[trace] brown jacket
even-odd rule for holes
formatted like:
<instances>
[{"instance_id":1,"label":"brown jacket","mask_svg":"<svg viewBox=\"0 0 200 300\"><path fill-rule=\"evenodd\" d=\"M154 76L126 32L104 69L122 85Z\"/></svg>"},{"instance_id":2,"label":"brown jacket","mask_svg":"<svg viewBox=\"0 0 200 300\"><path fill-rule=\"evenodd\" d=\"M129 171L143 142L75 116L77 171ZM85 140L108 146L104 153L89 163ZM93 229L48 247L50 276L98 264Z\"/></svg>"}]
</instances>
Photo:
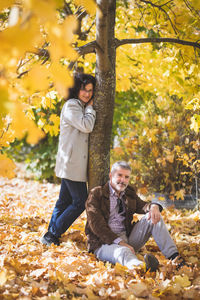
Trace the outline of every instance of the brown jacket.
<instances>
[{"instance_id":1,"label":"brown jacket","mask_svg":"<svg viewBox=\"0 0 200 300\"><path fill-rule=\"evenodd\" d=\"M112 244L114 240L118 237L109 227L108 222L110 214L109 184L108 181L105 185L96 187L92 189L86 202L87 223L85 230L88 240L88 251L93 252L103 244ZM134 213L143 214L147 212L150 208L150 204L140 199L137 195L134 189L129 185L125 191L125 201L126 215L125 224L127 236L129 235L133 227L132 221Z\"/></svg>"}]
</instances>

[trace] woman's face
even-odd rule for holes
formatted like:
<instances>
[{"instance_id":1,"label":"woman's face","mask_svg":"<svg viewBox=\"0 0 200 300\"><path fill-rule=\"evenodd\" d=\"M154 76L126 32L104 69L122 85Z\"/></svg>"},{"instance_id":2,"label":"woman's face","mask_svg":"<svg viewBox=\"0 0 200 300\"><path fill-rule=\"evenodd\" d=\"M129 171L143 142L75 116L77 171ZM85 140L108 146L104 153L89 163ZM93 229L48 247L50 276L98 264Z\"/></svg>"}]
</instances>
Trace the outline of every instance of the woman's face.
<instances>
[{"instance_id":1,"label":"woman's face","mask_svg":"<svg viewBox=\"0 0 200 300\"><path fill-rule=\"evenodd\" d=\"M88 103L90 100L93 94L93 84L91 83L88 84L84 86L86 87L80 89L78 96L79 100L80 100L85 103Z\"/></svg>"}]
</instances>

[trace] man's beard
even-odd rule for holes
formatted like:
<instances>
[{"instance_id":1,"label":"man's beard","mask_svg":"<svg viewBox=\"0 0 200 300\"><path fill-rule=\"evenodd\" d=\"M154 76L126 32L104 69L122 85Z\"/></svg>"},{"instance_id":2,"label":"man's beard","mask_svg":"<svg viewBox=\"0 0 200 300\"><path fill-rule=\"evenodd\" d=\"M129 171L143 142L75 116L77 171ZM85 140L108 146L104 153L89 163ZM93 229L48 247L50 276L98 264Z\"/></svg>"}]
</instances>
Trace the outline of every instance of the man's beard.
<instances>
[{"instance_id":1,"label":"man's beard","mask_svg":"<svg viewBox=\"0 0 200 300\"><path fill-rule=\"evenodd\" d=\"M115 184L121 188L122 187L126 188L127 185L123 183L118 182Z\"/></svg>"}]
</instances>

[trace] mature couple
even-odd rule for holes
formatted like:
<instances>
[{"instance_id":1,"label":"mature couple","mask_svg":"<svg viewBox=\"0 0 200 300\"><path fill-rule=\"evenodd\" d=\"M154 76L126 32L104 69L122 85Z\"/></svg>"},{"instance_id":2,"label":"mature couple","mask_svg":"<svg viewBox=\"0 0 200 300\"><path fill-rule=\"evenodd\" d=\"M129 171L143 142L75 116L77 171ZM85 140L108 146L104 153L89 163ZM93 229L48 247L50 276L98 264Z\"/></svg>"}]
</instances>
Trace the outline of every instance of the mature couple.
<instances>
[{"instance_id":1,"label":"mature couple","mask_svg":"<svg viewBox=\"0 0 200 300\"><path fill-rule=\"evenodd\" d=\"M137 252L148 240L152 235L163 255L168 259L177 261L177 266L181 266L185 263L179 255L177 248L171 237L161 216L162 207L158 204L154 203L148 203L140 199L133 188L129 184L131 169L128 163L121 161L114 163L109 174L109 180L105 185L96 187L90 191L89 196L87 194L87 170L88 148L88 137L94 126L96 114L93 108L93 100L95 85L95 78L87 74L76 74L74 80L74 87L69 90L69 96L61 111L60 124L60 133L58 150L56 162L56 175L62 179L59 197L52 214L47 233L42 237L42 243L48 245L54 244L59 245L59 238L71 225L84 210L86 207L87 218L87 222L85 231L88 239L88 247L89 251L94 253L99 260L108 261L114 264L117 262L131 269L140 265L146 265L146 270L157 271L159 263L155 256L147 253L144 257L144 262L137 258ZM144 214L143 218L135 224L132 222L134 213Z\"/></svg>"}]
</instances>

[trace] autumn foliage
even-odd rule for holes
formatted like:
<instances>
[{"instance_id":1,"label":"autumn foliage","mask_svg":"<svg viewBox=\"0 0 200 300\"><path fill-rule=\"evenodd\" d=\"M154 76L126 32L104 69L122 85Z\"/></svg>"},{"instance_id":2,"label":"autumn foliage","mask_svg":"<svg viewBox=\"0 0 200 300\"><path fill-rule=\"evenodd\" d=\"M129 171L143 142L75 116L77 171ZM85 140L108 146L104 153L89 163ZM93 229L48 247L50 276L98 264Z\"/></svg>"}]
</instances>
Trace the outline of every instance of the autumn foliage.
<instances>
[{"instance_id":1,"label":"autumn foliage","mask_svg":"<svg viewBox=\"0 0 200 300\"><path fill-rule=\"evenodd\" d=\"M20 146L18 159L23 160L28 152L26 160L30 167L37 170L38 178L55 180L53 173L59 127L59 114L68 88L73 85L72 74L75 69L95 74L96 56L94 49L83 56L85 47L94 45L96 30L95 17L103 16L93 0L18 0L5 0L0 2L0 146L0 176L0 203L0 299L6 300L15 299L130 299L192 299L196 300L200 298L199 245L200 218L199 211L179 211L172 208L164 210L162 214L182 256L186 259L188 265L179 270L162 256L152 239L138 255L142 257L148 251L154 253L160 261L160 269L154 274L150 274L141 269L130 271L120 265L113 265L97 261L93 254L87 252L84 226L86 221L84 213L63 236L61 245L48 248L40 243L40 238L46 231L53 207L59 192L59 185L37 182L26 177L13 161ZM200 5L198 0L148 1L144 0L126 1L118 0L116 10L115 45L122 41L116 52L116 95L111 160L126 159L134 167L132 180L144 195L148 191L159 191L171 193L172 197L183 199L185 194L194 192L194 183L198 183L200 167L199 150L200 107L199 20ZM163 42L155 43L152 38L172 37L180 42L185 40L196 43L194 47L181 44ZM124 39L132 39L129 44L125 44ZM147 37L151 42L143 43Z\"/></svg>"},{"instance_id":2,"label":"autumn foliage","mask_svg":"<svg viewBox=\"0 0 200 300\"><path fill-rule=\"evenodd\" d=\"M0 52L1 58L0 68L1 72L0 81L0 113L1 117L0 122L0 148L1 174L10 177L14 175L14 164L2 150L7 147L16 139L22 139L26 134L28 143L32 145L37 144L40 140L44 138L47 132L51 135L58 135L59 115L52 113L54 98L53 94L58 93L59 100L67 95L67 90L73 83L72 75L68 69L69 63L77 58L77 53L72 46L72 42L76 40L74 33L77 27L76 17L72 15L66 17L63 11L64 2L59 0L41 1L39 5L37 0L15 2L14 0L1 1L0 7L1 15L0 31L1 45ZM81 1L75 0L74 4L77 8L81 4L85 4L85 9L90 13L95 12L95 5L92 0L86 1ZM44 114L40 113L40 108L45 108L52 112L44 117Z\"/></svg>"},{"instance_id":3,"label":"autumn foliage","mask_svg":"<svg viewBox=\"0 0 200 300\"><path fill-rule=\"evenodd\" d=\"M181 254L185 259L188 265L179 270L161 254L152 238L138 254L142 260L145 252L151 252L159 259L160 265L159 270L153 274L146 272L141 267L131 271L118 264L114 266L109 263L104 263L97 260L94 255L87 252L86 239L84 228L86 221L85 211L61 238L61 245L48 247L41 244L40 239L47 229L53 208L59 192L59 185L47 183L39 183L30 179L20 166L17 170L18 176L12 179L0 178L0 296L2 300L13 299L40 299L44 300L51 299L127 299L131 300L138 299L156 299L160 300L171 299L187 299L198 300L200 296L200 279L199 262L200 258L199 247L200 217L199 211L179 211L173 208L163 210L162 215L172 236L176 243Z\"/></svg>"},{"instance_id":4,"label":"autumn foliage","mask_svg":"<svg viewBox=\"0 0 200 300\"><path fill-rule=\"evenodd\" d=\"M198 175L200 171L199 156L199 135L190 129L192 114L185 106L182 98L180 99L174 95L170 97L156 97L155 94L135 93L128 91L126 98L124 93L118 95L116 100L117 106L115 111L114 126L116 129L115 134L118 138L114 145L112 152L112 161L122 159L129 160L133 170L132 182L140 189L141 193L154 192L160 192L169 194L173 200L174 198L183 200L186 194L192 194L196 195L195 185L198 180ZM120 128L119 133L116 128Z\"/></svg>"}]
</instances>

